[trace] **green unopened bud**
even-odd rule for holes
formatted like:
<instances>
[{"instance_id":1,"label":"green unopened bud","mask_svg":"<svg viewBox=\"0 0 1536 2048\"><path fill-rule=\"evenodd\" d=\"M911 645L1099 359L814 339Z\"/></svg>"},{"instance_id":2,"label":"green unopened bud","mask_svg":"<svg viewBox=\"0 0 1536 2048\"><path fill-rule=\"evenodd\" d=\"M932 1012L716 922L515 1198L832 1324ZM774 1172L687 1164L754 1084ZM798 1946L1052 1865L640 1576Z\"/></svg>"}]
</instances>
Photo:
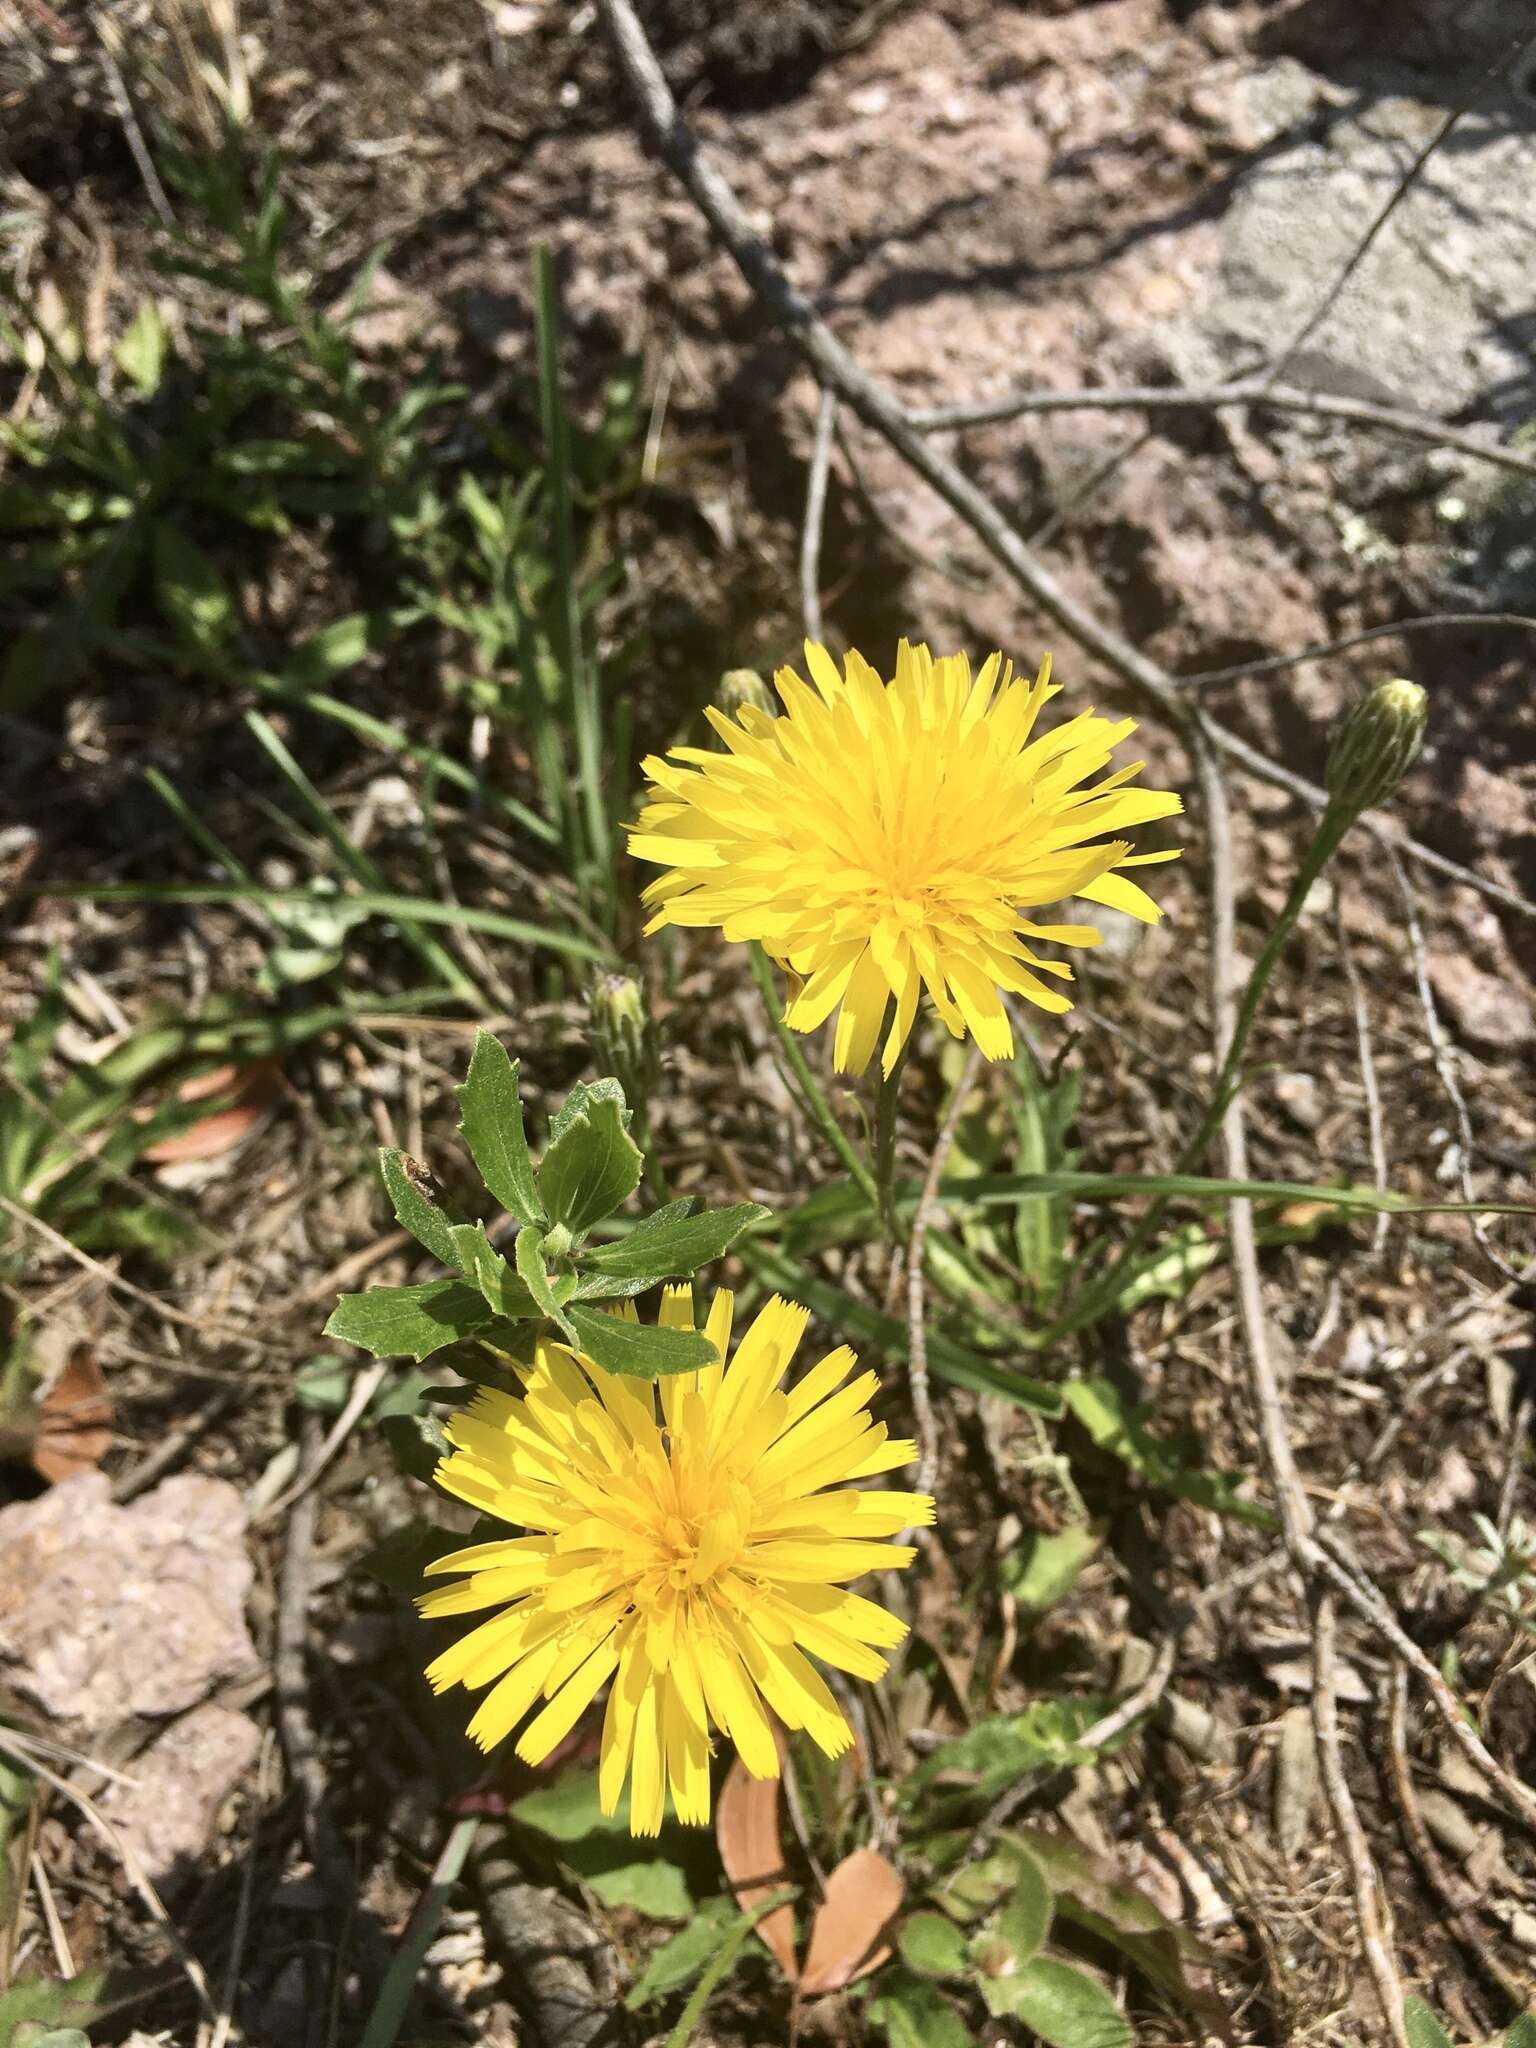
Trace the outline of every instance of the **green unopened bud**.
<instances>
[{"instance_id":1,"label":"green unopened bud","mask_svg":"<svg viewBox=\"0 0 1536 2048\"><path fill-rule=\"evenodd\" d=\"M1412 681L1399 678L1379 681L1339 724L1327 762L1325 780L1330 798L1356 815L1380 803L1393 793L1420 750L1427 721L1428 701L1426 692Z\"/></svg>"},{"instance_id":2,"label":"green unopened bud","mask_svg":"<svg viewBox=\"0 0 1536 2048\"><path fill-rule=\"evenodd\" d=\"M600 1069L612 1074L621 1084L629 1105L642 1110L659 1076L659 1055L654 1027L647 1013L640 984L629 976L614 973L599 975L588 992L592 1042Z\"/></svg>"},{"instance_id":3,"label":"green unopened bud","mask_svg":"<svg viewBox=\"0 0 1536 2048\"><path fill-rule=\"evenodd\" d=\"M777 710L777 703L769 686L757 671L747 668L737 668L722 674L716 698L719 708L728 716L734 718L744 706L750 706L772 716Z\"/></svg>"}]
</instances>

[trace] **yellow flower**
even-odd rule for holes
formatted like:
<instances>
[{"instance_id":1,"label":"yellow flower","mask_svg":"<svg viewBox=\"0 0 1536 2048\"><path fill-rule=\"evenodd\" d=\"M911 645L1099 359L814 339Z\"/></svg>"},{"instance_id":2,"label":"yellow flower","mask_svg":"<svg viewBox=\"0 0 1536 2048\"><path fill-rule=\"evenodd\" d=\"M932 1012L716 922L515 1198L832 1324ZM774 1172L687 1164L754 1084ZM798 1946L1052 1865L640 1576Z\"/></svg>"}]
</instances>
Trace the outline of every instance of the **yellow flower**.
<instances>
[{"instance_id":1,"label":"yellow flower","mask_svg":"<svg viewBox=\"0 0 1536 2048\"><path fill-rule=\"evenodd\" d=\"M531 1532L473 1546L433 1562L428 1572L471 1575L417 1603L429 1618L498 1609L435 1660L426 1673L435 1689L492 1687L469 1724L469 1735L488 1751L541 1699L516 1748L525 1762L539 1763L569 1731L605 1683L610 1683L600 1753L602 1810L613 1813L627 1775L631 1780L631 1832L653 1836L661 1827L666 1789L682 1822L708 1822L711 1722L729 1737L753 1776L777 1777L780 1760L768 1710L835 1757L853 1740L830 1689L805 1653L865 1680L880 1677L906 1626L845 1585L868 1571L909 1565L915 1549L883 1540L934 1518L930 1496L860 1489L849 1483L914 1461L915 1448L869 1418L874 1372L847 1379L855 1361L847 1347L832 1351L786 1392L779 1385L807 1324L809 1311L775 1297L757 1316L726 1367L734 1297L717 1292L706 1327L721 1363L653 1385L614 1375L559 1343L540 1343L521 1400L487 1388L446 1429L455 1450L437 1468L438 1483L482 1512ZM667 1288L660 1321L674 1327L694 1327L690 1289Z\"/></svg>"},{"instance_id":2,"label":"yellow flower","mask_svg":"<svg viewBox=\"0 0 1536 2048\"><path fill-rule=\"evenodd\" d=\"M833 1064L857 1073L867 1066L894 999L882 1060L889 1074L910 1032L922 987L955 1037L969 1029L989 1059L1009 1056L1013 1037L1001 992L1013 992L1054 1013L1072 1007L1041 975L1071 980L1070 968L1033 950L1038 942L1081 948L1101 943L1094 925L1034 923L1021 913L1076 896L1155 923L1159 908L1122 870L1177 857L1176 852L1137 854L1119 832L1182 810L1176 794L1127 788L1141 762L1098 777L1136 723L1085 712L1033 738L1038 713L1053 694L1048 656L1033 684L993 654L973 680L965 655L935 658L926 646L901 643L891 684L851 651L841 675L824 647L805 644L812 689L788 667L774 677L785 714L775 718L744 702L733 718L708 711L728 753L681 747L643 763L653 789L629 843L632 854L670 869L645 888L653 931L664 925L719 926L728 941L759 941L793 976L787 1024L813 1031L840 1005Z\"/></svg>"}]
</instances>

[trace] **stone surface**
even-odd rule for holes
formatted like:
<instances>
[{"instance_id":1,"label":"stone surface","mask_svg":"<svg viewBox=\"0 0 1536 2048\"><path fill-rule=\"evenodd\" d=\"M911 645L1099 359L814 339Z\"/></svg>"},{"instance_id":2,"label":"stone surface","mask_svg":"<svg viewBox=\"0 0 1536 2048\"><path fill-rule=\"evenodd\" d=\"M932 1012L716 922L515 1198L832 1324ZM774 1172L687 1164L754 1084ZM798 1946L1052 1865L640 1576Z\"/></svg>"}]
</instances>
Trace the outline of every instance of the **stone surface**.
<instances>
[{"instance_id":1,"label":"stone surface","mask_svg":"<svg viewBox=\"0 0 1536 2048\"><path fill-rule=\"evenodd\" d=\"M31 1706L86 1733L105 1731L137 1715L168 1715L193 1706L218 1682L255 1664L256 1655L242 1611L253 1573L244 1545L246 1513L238 1491L225 1481L191 1475L172 1477L129 1506L114 1504L106 1476L93 1471L0 1511L0 1678Z\"/></svg>"},{"instance_id":2,"label":"stone surface","mask_svg":"<svg viewBox=\"0 0 1536 2048\"><path fill-rule=\"evenodd\" d=\"M123 1835L152 1880L163 1885L167 1880L189 1876L212 1836L219 1810L259 1751L260 1732L250 1716L207 1703L183 1715L136 1757L123 1775L132 1783L112 1783L100 1799L101 1808Z\"/></svg>"},{"instance_id":3,"label":"stone surface","mask_svg":"<svg viewBox=\"0 0 1536 2048\"><path fill-rule=\"evenodd\" d=\"M1536 1041L1536 1024L1529 996L1511 983L1486 972L1464 952L1431 948L1426 955L1428 974L1437 997L1444 1006L1458 1035L1472 1044L1502 1052L1518 1050Z\"/></svg>"},{"instance_id":4,"label":"stone surface","mask_svg":"<svg viewBox=\"0 0 1536 2048\"><path fill-rule=\"evenodd\" d=\"M1473 403L1517 420L1531 406L1530 277L1536 262L1536 218L1518 198L1536 183L1536 125L1511 95L1463 118L1452 146L1441 151L1402 201L1301 354L1287 380L1452 415ZM1286 344L1317 307L1330 280L1342 272L1362 234L1444 118L1445 108L1422 97L1423 75L1379 66L1347 87L1284 59L1251 70L1236 94L1243 137L1260 154L1242 178L1222 224L1215 268L1189 310L1188 334L1180 353L1193 375L1223 373Z\"/></svg>"}]
</instances>

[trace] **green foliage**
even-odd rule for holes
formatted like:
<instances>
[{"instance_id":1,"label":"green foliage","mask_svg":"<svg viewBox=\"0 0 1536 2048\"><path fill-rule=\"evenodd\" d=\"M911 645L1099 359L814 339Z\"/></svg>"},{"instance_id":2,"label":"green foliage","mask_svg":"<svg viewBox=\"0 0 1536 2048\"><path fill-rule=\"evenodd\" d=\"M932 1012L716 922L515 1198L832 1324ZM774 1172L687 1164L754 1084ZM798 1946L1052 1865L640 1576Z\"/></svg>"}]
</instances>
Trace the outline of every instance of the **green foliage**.
<instances>
[{"instance_id":1,"label":"green foliage","mask_svg":"<svg viewBox=\"0 0 1536 2048\"><path fill-rule=\"evenodd\" d=\"M86 315L35 325L24 305L0 320L0 355L37 366L38 399L27 421L0 423L0 448L14 473L0 502L0 712L54 712L77 681L104 661L163 692L166 678L277 697L421 764L561 853L592 917L611 924L617 818L628 793L629 713L621 683L639 644L600 654L599 611L621 579L610 510L637 487L644 402L638 363L616 365L590 428L571 419L559 378L558 311L548 257L534 264L540 371L487 413L418 349L361 347L356 334L383 251L361 268L345 305L322 304L314 280L335 266L289 212L281 161L234 128L216 151L162 143L159 168L177 193L176 226L163 233L154 260L166 281L196 280L172 324L154 295L143 296L103 361L82 361ZM334 696L325 687L382 653L395 658L431 643L430 670L458 701L514 731L530 763L532 801L481 784L472 770ZM295 534L332 568L331 582L366 592L367 608L320 624L298 647L254 598L274 545ZM330 971L331 948L301 942L272 963L280 979Z\"/></svg>"},{"instance_id":2,"label":"green foliage","mask_svg":"<svg viewBox=\"0 0 1536 2048\"><path fill-rule=\"evenodd\" d=\"M634 2012L690 1985L719 1953L743 1917L728 1898L705 1899L695 1910L689 1923L652 1953L643 1971L625 1998L626 2009Z\"/></svg>"},{"instance_id":3,"label":"green foliage","mask_svg":"<svg viewBox=\"0 0 1536 2048\"><path fill-rule=\"evenodd\" d=\"M1101 1378L1067 1380L1060 1391L1069 1411L1085 1430L1095 1446L1119 1459L1130 1472L1149 1486L1262 1529L1277 1527L1274 1512L1240 1493L1244 1475L1213 1472L1198 1465L1196 1448L1185 1438L1155 1436L1145 1427L1146 1410L1129 1406L1111 1381Z\"/></svg>"},{"instance_id":4,"label":"green foliage","mask_svg":"<svg viewBox=\"0 0 1536 2048\"><path fill-rule=\"evenodd\" d=\"M517 1345L517 1324L546 1319L608 1370L647 1378L700 1367L715 1356L703 1334L640 1323L576 1300L637 1293L664 1281L686 1279L767 1214L754 1203L692 1218L687 1200L633 1226L616 1242L587 1243L594 1226L608 1224L638 1186L644 1162L628 1131L629 1113L617 1082L578 1083L555 1116L537 1174L529 1154L516 1065L489 1033L479 1033L460 1097L464 1138L487 1189L521 1224L514 1243L515 1274L481 1222L465 1223L450 1209L430 1169L398 1152L381 1153L381 1175L398 1223L459 1277L405 1287L378 1287L340 1299L326 1332L381 1355L422 1359L466 1339L500 1355Z\"/></svg>"},{"instance_id":5,"label":"green foliage","mask_svg":"<svg viewBox=\"0 0 1536 2048\"><path fill-rule=\"evenodd\" d=\"M904 1780L899 1797L908 1809L941 1780L948 1787L947 1804L965 1806L984 1804L1029 1774L1082 1764L1093 1754L1077 1747L1075 1738L1106 1713L1109 1702L1097 1698L1037 1698L1019 1715L991 1717L979 1722L960 1736L939 1745Z\"/></svg>"},{"instance_id":6,"label":"green foliage","mask_svg":"<svg viewBox=\"0 0 1536 2048\"><path fill-rule=\"evenodd\" d=\"M686 1845L684 1831L674 1823L664 1827L656 1841L637 1840L630 1835L627 1791L612 1816L601 1813L596 1771L569 1768L549 1784L515 1801L509 1810L514 1819L543 1838L559 1861L576 1874L606 1906L633 1908L658 1921L688 1920L696 1910L685 1867Z\"/></svg>"}]
</instances>

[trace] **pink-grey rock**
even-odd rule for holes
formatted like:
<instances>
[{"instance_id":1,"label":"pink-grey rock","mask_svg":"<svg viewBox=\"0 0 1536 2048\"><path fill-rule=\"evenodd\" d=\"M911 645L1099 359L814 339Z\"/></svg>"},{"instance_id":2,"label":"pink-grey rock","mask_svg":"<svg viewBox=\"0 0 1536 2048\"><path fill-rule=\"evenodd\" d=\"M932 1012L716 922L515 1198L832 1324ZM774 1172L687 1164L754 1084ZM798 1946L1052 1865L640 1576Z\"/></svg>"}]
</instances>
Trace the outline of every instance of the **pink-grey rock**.
<instances>
[{"instance_id":1,"label":"pink-grey rock","mask_svg":"<svg viewBox=\"0 0 1536 2048\"><path fill-rule=\"evenodd\" d=\"M192 1475L174 1476L128 1506L113 1503L106 1475L90 1471L36 1498L0 1509L0 1679L32 1707L87 1734L105 1731L137 1715L170 1715L197 1704L218 1683L257 1662L243 1611L253 1572L244 1544L246 1512L238 1491L224 1480Z\"/></svg>"},{"instance_id":2,"label":"pink-grey rock","mask_svg":"<svg viewBox=\"0 0 1536 2048\"><path fill-rule=\"evenodd\" d=\"M119 1830L152 1880L158 1884L187 1875L210 1841L220 1808L256 1757L261 1733L249 1716L208 1702L181 1716L132 1761L123 1775L131 1782L114 1782L100 1799L101 1808Z\"/></svg>"},{"instance_id":3,"label":"pink-grey rock","mask_svg":"<svg viewBox=\"0 0 1536 2048\"><path fill-rule=\"evenodd\" d=\"M1528 992L1485 971L1461 951L1431 949L1426 954L1427 971L1435 994L1448 1012L1459 1035L1474 1045L1502 1052L1517 1051L1536 1041L1536 1022Z\"/></svg>"}]
</instances>

